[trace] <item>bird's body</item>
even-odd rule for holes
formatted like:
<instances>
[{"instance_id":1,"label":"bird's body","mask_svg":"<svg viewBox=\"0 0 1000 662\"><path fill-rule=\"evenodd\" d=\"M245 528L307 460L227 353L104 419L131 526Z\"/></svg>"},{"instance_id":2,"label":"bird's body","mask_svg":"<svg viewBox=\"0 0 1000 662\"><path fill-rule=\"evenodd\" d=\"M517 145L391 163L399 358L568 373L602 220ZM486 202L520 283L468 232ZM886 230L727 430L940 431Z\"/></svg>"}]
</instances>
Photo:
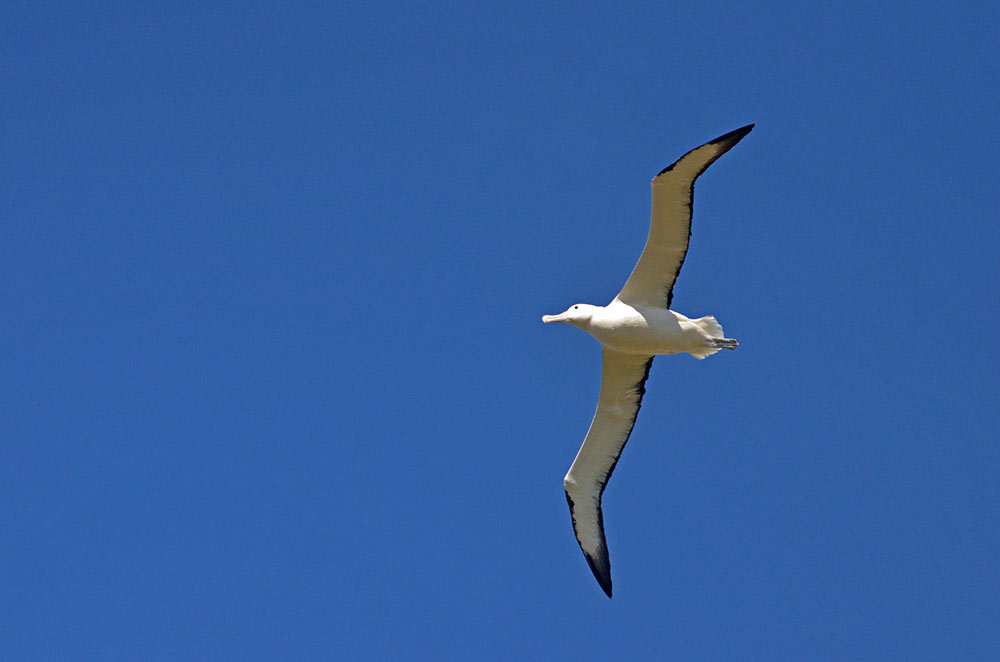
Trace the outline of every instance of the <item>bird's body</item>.
<instances>
[{"instance_id":1,"label":"bird's body","mask_svg":"<svg viewBox=\"0 0 1000 662\"><path fill-rule=\"evenodd\" d=\"M583 317L575 325L591 334L604 346L622 353L647 356L687 353L702 358L720 349L721 329L712 317L692 319L669 309L626 303L616 298L606 306L588 306L589 318ZM553 318L558 316L545 316L550 321L561 321Z\"/></svg>"},{"instance_id":2,"label":"bird's body","mask_svg":"<svg viewBox=\"0 0 1000 662\"><path fill-rule=\"evenodd\" d=\"M602 379L598 407L586 437L563 482L578 542L598 582L609 597L612 593L609 558L604 533L601 499L605 486L630 435L641 403L653 356L687 352L700 360L722 349L735 349L739 342L724 337L722 328L712 316L691 319L669 309L674 283L686 255L690 233L694 181L712 163L749 133L753 124L724 135L685 154L652 179L653 199L649 237L639 260L618 296L606 306L575 304L561 314L543 316L542 321L568 323L592 334L603 346Z\"/></svg>"}]
</instances>

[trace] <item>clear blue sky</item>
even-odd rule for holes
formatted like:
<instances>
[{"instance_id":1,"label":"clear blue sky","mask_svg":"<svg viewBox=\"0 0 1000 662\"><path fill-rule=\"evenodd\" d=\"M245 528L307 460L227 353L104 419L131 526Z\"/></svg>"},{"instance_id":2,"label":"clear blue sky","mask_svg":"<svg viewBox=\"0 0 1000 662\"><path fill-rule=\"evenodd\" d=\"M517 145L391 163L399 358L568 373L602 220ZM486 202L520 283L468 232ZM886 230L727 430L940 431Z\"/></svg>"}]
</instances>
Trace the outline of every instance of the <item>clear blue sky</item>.
<instances>
[{"instance_id":1,"label":"clear blue sky","mask_svg":"<svg viewBox=\"0 0 1000 662\"><path fill-rule=\"evenodd\" d=\"M779 3L579 5L224 3L30 3L7 3L0 12L0 338L0 596L0 655L4 660L93 659L1000 660L1000 431L997 152L999 11L995 3ZM681 355L655 360L638 424L604 496L616 597L603 596L574 540L561 482L591 419L599 384L600 346L586 334L539 320L578 301L604 304L615 295L638 256L648 225L650 177L691 147L753 121L758 127L698 181L691 250L675 290L674 308L691 316L715 314L742 347L701 362Z\"/></svg>"}]
</instances>

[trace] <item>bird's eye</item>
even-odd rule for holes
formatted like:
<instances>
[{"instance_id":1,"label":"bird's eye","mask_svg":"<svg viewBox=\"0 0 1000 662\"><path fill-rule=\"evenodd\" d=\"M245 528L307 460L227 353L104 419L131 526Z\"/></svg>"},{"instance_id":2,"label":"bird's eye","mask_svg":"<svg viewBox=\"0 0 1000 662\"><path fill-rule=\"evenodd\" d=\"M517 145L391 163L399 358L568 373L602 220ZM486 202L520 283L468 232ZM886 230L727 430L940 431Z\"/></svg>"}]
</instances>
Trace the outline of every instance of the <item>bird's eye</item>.
<instances>
[{"instance_id":1,"label":"bird's eye","mask_svg":"<svg viewBox=\"0 0 1000 662\"><path fill-rule=\"evenodd\" d=\"M578 305L574 305L574 309L578 309Z\"/></svg>"}]
</instances>

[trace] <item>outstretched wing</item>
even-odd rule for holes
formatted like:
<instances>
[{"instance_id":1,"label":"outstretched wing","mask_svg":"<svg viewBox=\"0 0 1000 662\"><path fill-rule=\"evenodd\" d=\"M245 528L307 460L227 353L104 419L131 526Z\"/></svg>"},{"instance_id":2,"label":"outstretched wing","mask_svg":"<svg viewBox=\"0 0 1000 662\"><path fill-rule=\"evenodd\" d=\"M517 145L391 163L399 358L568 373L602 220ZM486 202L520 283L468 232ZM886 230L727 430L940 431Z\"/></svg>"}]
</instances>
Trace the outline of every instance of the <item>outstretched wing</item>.
<instances>
[{"instance_id":1,"label":"outstretched wing","mask_svg":"<svg viewBox=\"0 0 1000 662\"><path fill-rule=\"evenodd\" d=\"M601 499L606 484L630 435L640 406L653 357L627 354L604 348L603 353L601 386L598 407L586 437L564 480L564 485L577 540L595 577L607 595L611 598L612 588L609 557L604 533Z\"/></svg>"},{"instance_id":2,"label":"outstretched wing","mask_svg":"<svg viewBox=\"0 0 1000 662\"><path fill-rule=\"evenodd\" d=\"M713 162L739 142L755 126L752 124L726 134L690 151L659 173L652 179L652 209L649 235L642 254L617 298L631 304L669 307L672 300L672 288L688 251L692 213L693 190L695 181Z\"/></svg>"}]
</instances>

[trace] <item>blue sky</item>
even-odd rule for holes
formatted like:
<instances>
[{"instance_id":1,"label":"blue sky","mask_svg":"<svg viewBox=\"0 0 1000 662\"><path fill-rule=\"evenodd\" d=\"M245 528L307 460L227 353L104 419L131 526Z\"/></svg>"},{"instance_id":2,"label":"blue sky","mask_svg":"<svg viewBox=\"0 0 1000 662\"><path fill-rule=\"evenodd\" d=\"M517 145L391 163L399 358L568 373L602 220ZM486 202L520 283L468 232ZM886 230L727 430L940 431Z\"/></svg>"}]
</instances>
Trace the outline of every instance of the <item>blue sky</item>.
<instances>
[{"instance_id":1,"label":"blue sky","mask_svg":"<svg viewBox=\"0 0 1000 662\"><path fill-rule=\"evenodd\" d=\"M0 657L4 659L673 659L986 660L1000 657L998 380L997 7L988 3L711 3L600 5L171 3L33 3L8 3L0 13L2 167L0 238L0 492L2 496ZM714 313L742 347L710 358L661 357L653 364L642 413L603 500L616 597L603 596L573 538L561 482L592 417L601 369L598 343L573 328L542 326L539 317L580 301L604 304L616 294L638 256L648 225L650 177L691 147L753 121L758 127L698 181L691 250L675 289L674 308L692 317Z\"/></svg>"}]
</instances>

